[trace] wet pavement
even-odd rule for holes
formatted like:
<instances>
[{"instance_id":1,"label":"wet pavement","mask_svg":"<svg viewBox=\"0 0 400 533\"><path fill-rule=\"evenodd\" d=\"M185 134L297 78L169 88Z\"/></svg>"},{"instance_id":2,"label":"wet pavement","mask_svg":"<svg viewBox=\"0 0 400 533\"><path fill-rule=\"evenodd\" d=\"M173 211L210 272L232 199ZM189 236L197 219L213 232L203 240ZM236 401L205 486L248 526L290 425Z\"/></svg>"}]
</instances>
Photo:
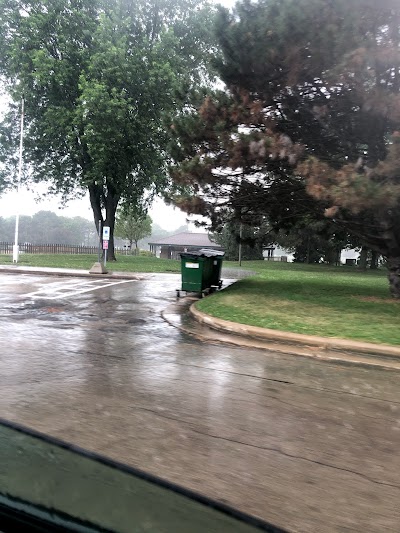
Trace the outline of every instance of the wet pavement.
<instances>
[{"instance_id":1,"label":"wet pavement","mask_svg":"<svg viewBox=\"0 0 400 533\"><path fill-rule=\"evenodd\" d=\"M400 375L397 371L336 364L271 352L202 341L173 327L162 318L161 312L174 302L180 276L170 275L145 275L142 281L64 278L2 273L0 277L1 320L0 325L0 416L127 463L212 497L291 531L303 532L400 531Z\"/></svg>"}]
</instances>

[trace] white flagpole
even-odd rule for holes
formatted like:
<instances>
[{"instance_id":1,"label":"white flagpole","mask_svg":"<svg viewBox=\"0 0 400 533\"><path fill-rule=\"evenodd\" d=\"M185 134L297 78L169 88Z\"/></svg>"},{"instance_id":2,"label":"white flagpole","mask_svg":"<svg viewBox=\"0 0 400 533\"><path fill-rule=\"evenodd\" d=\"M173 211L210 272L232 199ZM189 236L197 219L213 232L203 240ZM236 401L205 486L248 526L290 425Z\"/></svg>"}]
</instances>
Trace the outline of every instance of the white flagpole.
<instances>
[{"instance_id":1,"label":"white flagpole","mask_svg":"<svg viewBox=\"0 0 400 533\"><path fill-rule=\"evenodd\" d=\"M17 188L17 197L20 190L21 180L22 176L23 154L23 140L24 118L24 98L22 98L21 103L21 117L20 134L19 157L18 175ZM15 234L13 250L13 263L18 263L19 249L18 241L19 237L19 204L17 200L16 214L15 229Z\"/></svg>"}]
</instances>

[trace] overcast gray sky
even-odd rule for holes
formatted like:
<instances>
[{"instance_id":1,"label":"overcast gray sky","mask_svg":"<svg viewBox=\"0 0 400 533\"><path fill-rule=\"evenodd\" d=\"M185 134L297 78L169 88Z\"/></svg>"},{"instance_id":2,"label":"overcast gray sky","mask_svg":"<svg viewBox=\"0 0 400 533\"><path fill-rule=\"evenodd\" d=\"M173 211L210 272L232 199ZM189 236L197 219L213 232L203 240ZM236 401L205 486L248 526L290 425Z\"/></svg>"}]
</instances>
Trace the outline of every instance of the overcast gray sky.
<instances>
[{"instance_id":1,"label":"overcast gray sky","mask_svg":"<svg viewBox=\"0 0 400 533\"><path fill-rule=\"evenodd\" d=\"M37 193L41 190L45 192L46 188L37 186L34 191L29 191L23 186L18 194L16 191L7 193L0 197L0 216L3 217L15 216L18 208L20 215L32 215L40 210L48 210L56 212L60 215L69 217L80 216L92 220L93 216L87 194L83 199L69 201L65 209L61 205L60 199L56 197L47 198L36 202ZM178 209L165 205L162 200L157 199L154 203L149 213L155 223L159 224L163 228L171 231L186 223L187 215ZM191 225L191 231L200 231L194 229Z\"/></svg>"}]
</instances>

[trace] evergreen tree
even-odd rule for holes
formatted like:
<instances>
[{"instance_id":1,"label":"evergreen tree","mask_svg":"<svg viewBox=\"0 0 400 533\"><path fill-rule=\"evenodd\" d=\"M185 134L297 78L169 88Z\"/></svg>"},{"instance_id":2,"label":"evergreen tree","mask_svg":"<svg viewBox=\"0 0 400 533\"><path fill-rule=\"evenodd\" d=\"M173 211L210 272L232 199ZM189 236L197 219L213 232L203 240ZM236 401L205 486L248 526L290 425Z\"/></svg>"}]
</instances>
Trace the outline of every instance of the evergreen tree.
<instances>
[{"instance_id":1,"label":"evergreen tree","mask_svg":"<svg viewBox=\"0 0 400 533\"><path fill-rule=\"evenodd\" d=\"M220 10L216 33L223 52L217 67L228 89L207 96L200 105L176 124L175 130L180 148L179 163L171 172L181 189L175 201L190 212L210 214L213 225L217 225L230 209L240 213L244 206L255 219L263 214L277 228L288 228L306 215L322 220L328 216L344 231L349 233L373 250L385 256L389 270L390 289L393 296L400 299L400 72L398 51L400 43L400 6L394 0L375 2L371 0L260 0L256 3L245 1L237 4L234 11Z\"/></svg>"},{"instance_id":2,"label":"evergreen tree","mask_svg":"<svg viewBox=\"0 0 400 533\"><path fill-rule=\"evenodd\" d=\"M262 228L257 228L251 227L234 220L224 225L220 233L214 233L211 239L224 248L226 260L237 261L239 257L243 260L263 260L263 250L265 238ZM240 244L241 248L239 253Z\"/></svg>"}]
</instances>

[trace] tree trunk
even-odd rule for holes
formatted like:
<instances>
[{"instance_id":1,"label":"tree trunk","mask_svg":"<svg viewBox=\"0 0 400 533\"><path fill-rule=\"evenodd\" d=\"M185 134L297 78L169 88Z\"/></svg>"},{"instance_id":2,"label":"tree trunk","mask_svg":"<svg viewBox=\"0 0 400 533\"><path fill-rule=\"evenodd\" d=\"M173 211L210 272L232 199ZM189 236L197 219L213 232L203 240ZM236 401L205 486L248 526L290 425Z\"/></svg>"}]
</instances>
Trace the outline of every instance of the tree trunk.
<instances>
[{"instance_id":1,"label":"tree trunk","mask_svg":"<svg viewBox=\"0 0 400 533\"><path fill-rule=\"evenodd\" d=\"M324 262L330 265L334 265L336 266L340 265L340 258L341 250L336 249L338 248L334 248L329 250L328 251L325 255L324 260Z\"/></svg>"},{"instance_id":2,"label":"tree trunk","mask_svg":"<svg viewBox=\"0 0 400 533\"><path fill-rule=\"evenodd\" d=\"M389 287L392 298L400 299L400 257L388 257L387 260L388 275L389 283Z\"/></svg>"},{"instance_id":3,"label":"tree trunk","mask_svg":"<svg viewBox=\"0 0 400 533\"><path fill-rule=\"evenodd\" d=\"M90 200L97 232L99 231L99 220L101 223L100 228L100 232L102 232L103 226L110 226L110 233L109 246L107 256L107 261L116 261L114 245L114 237L115 215L117 207L120 197L115 191L111 185L107 185L107 195L101 185L100 186L93 183L88 186ZM105 205L105 219L103 218L102 205Z\"/></svg>"},{"instance_id":4,"label":"tree trunk","mask_svg":"<svg viewBox=\"0 0 400 533\"><path fill-rule=\"evenodd\" d=\"M359 268L362 270L366 270L367 266L367 261L368 253L369 249L367 247L363 246L360 253L359 264Z\"/></svg>"},{"instance_id":5,"label":"tree trunk","mask_svg":"<svg viewBox=\"0 0 400 533\"><path fill-rule=\"evenodd\" d=\"M341 257L342 249L340 248L336 248L336 263L335 261L336 266L340 266L341 264Z\"/></svg>"},{"instance_id":6,"label":"tree trunk","mask_svg":"<svg viewBox=\"0 0 400 533\"><path fill-rule=\"evenodd\" d=\"M377 269L378 267L378 263L379 255L380 255L377 251L373 250L371 252L371 263L370 268L373 269Z\"/></svg>"},{"instance_id":7,"label":"tree trunk","mask_svg":"<svg viewBox=\"0 0 400 533\"><path fill-rule=\"evenodd\" d=\"M99 220L101 223L101 231L103 224L103 218L101 208L101 189L97 186L91 183L88 188L89 192L90 202L92 208L96 230L97 234L99 230Z\"/></svg>"},{"instance_id":8,"label":"tree trunk","mask_svg":"<svg viewBox=\"0 0 400 533\"><path fill-rule=\"evenodd\" d=\"M108 255L107 257L108 261L116 261L114 242L114 236L115 216L118 203L119 199L119 196L112 194L109 187L108 193L105 199L106 216L105 218L104 225L110 227L110 238L109 242Z\"/></svg>"},{"instance_id":9,"label":"tree trunk","mask_svg":"<svg viewBox=\"0 0 400 533\"><path fill-rule=\"evenodd\" d=\"M98 234L98 239L101 239L103 225L104 225L102 212L101 209L101 190L96 184L91 184L88 186L90 202L92 209L96 230L97 236ZM102 251L102 256L104 255L104 251Z\"/></svg>"}]
</instances>

